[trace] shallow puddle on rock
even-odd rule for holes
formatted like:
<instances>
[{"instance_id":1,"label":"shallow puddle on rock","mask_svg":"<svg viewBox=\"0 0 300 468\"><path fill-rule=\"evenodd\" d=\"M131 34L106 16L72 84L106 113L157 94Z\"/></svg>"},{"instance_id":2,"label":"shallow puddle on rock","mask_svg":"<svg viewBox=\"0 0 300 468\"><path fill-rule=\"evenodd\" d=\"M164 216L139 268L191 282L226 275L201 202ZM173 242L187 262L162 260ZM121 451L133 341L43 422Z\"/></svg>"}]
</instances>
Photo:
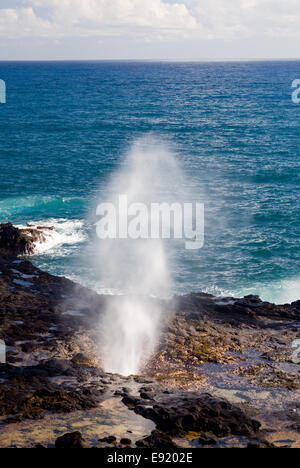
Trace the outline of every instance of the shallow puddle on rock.
<instances>
[{"instance_id":1,"label":"shallow puddle on rock","mask_svg":"<svg viewBox=\"0 0 300 468\"><path fill-rule=\"evenodd\" d=\"M285 430L287 431L278 432L274 434L270 434L268 437L269 442L270 442L277 446L278 447L284 447L288 446L290 448L300 448L300 436L295 431L291 431Z\"/></svg>"},{"instance_id":2,"label":"shallow puddle on rock","mask_svg":"<svg viewBox=\"0 0 300 468\"><path fill-rule=\"evenodd\" d=\"M299 421L300 413L299 407L300 395L300 390L290 390L286 388L276 387L276 380L273 386L265 386L253 377L252 382L248 378L241 375L237 370L241 367L245 368L265 363L265 359L261 358L261 353L251 348L244 351L243 356L238 353L230 353L236 355L236 357L245 357L246 361L238 360L235 362L227 364L221 364L211 363L200 366L199 372L204 374L207 380L202 387L203 391L207 392L219 398L224 398L231 403L239 406L243 409L247 410L251 409L253 418L260 422L265 433L265 439L279 447L287 445L294 448L300 445L300 433L290 428ZM296 374L299 370L298 366L292 363L281 363L275 362L276 369L286 372ZM232 438L221 440L217 447L223 448L231 446L231 444L243 444L243 441ZM191 447L191 442L184 442L186 446Z\"/></svg>"},{"instance_id":3,"label":"shallow puddle on rock","mask_svg":"<svg viewBox=\"0 0 300 468\"><path fill-rule=\"evenodd\" d=\"M220 439L216 445L203 445L199 444L198 439L193 440L183 439L185 438L178 439L180 438L173 439L176 444L181 448L187 448L185 449L192 448L246 448L249 443L251 439L247 437L237 436L231 436L224 438Z\"/></svg>"},{"instance_id":4,"label":"shallow puddle on rock","mask_svg":"<svg viewBox=\"0 0 300 468\"><path fill-rule=\"evenodd\" d=\"M224 438L220 439L216 445L210 445L203 446L199 444L198 439L192 440L181 438L177 438L172 440L181 448L224 448L247 448L248 444L256 441L247 437L235 436L231 436ZM290 448L300 448L300 442L298 434L294 431L284 431L282 432L277 432L274 434L269 435L265 438L269 441L267 442L273 443L277 447L284 447L288 446Z\"/></svg>"},{"instance_id":5,"label":"shallow puddle on rock","mask_svg":"<svg viewBox=\"0 0 300 468\"><path fill-rule=\"evenodd\" d=\"M233 404L245 403L249 403L253 402L253 400L257 401L266 400L270 397L271 393L268 391L261 391L257 390L247 391L242 391L238 389L226 389L216 388L214 393L217 397L224 398L231 402Z\"/></svg>"},{"instance_id":6,"label":"shallow puddle on rock","mask_svg":"<svg viewBox=\"0 0 300 468\"><path fill-rule=\"evenodd\" d=\"M35 421L26 421L0 427L0 448L9 447L33 447L39 444L49 447L54 447L55 440L62 435L69 432L80 431L90 445L101 447L99 439L110 435L115 436L119 440L124 437L131 439L133 443L149 435L155 428L154 423L138 415L131 411L123 404L119 398L110 398L103 401L97 409L86 411L77 411L69 414L57 415L46 415L43 419Z\"/></svg>"}]
</instances>

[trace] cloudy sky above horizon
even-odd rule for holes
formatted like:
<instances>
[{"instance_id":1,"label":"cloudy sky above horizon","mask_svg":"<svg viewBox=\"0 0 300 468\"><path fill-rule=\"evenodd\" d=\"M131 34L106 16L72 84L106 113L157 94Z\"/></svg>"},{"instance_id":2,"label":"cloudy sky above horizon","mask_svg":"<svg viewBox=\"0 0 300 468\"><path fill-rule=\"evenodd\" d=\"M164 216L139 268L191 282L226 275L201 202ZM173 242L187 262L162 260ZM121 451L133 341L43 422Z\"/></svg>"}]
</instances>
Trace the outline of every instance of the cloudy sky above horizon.
<instances>
[{"instance_id":1,"label":"cloudy sky above horizon","mask_svg":"<svg viewBox=\"0 0 300 468\"><path fill-rule=\"evenodd\" d=\"M300 17L299 0L94 0L0 0L0 60L111 59L164 59L175 60L204 59L227 59L300 58Z\"/></svg>"}]
</instances>

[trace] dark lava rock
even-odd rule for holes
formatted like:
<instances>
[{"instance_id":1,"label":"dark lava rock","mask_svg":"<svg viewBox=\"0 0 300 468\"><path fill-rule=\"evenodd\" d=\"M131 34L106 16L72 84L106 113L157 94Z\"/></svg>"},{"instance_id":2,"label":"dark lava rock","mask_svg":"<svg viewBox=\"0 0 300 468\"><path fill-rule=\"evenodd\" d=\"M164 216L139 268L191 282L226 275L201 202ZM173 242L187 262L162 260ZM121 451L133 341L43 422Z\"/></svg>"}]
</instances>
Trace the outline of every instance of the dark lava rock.
<instances>
[{"instance_id":1,"label":"dark lava rock","mask_svg":"<svg viewBox=\"0 0 300 468\"><path fill-rule=\"evenodd\" d=\"M117 442L117 440L115 436L107 436L109 437L105 437L101 439L99 439L99 441L105 443L109 444L113 444Z\"/></svg>"},{"instance_id":2,"label":"dark lava rock","mask_svg":"<svg viewBox=\"0 0 300 468\"><path fill-rule=\"evenodd\" d=\"M134 408L140 401L138 398L130 396L124 396L124 398L122 400L123 403L130 408Z\"/></svg>"},{"instance_id":3,"label":"dark lava rock","mask_svg":"<svg viewBox=\"0 0 300 468\"><path fill-rule=\"evenodd\" d=\"M79 432L77 431L72 433L68 433L58 438L55 443L55 447L58 449L67 449L71 448L82 449L89 448L88 444L82 436L83 435Z\"/></svg>"},{"instance_id":4,"label":"dark lava rock","mask_svg":"<svg viewBox=\"0 0 300 468\"><path fill-rule=\"evenodd\" d=\"M81 353L77 353L72 359L72 362L74 366L83 367L92 367L89 357Z\"/></svg>"},{"instance_id":5,"label":"dark lava rock","mask_svg":"<svg viewBox=\"0 0 300 468\"><path fill-rule=\"evenodd\" d=\"M146 438L136 442L136 446L140 448L147 448L164 449L168 449L177 448L176 444L172 441L172 439L169 435L157 430L156 430L152 432L150 436L146 437Z\"/></svg>"},{"instance_id":6,"label":"dark lava rock","mask_svg":"<svg viewBox=\"0 0 300 468\"><path fill-rule=\"evenodd\" d=\"M218 439L214 434L210 433L204 433L199 437L198 441L200 445L205 445L212 446L217 444L218 440Z\"/></svg>"},{"instance_id":7,"label":"dark lava rock","mask_svg":"<svg viewBox=\"0 0 300 468\"><path fill-rule=\"evenodd\" d=\"M248 443L247 448L247 449L251 449L272 448L276 448L273 444L268 442L269 441L262 440L264 441L253 441Z\"/></svg>"},{"instance_id":8,"label":"dark lava rock","mask_svg":"<svg viewBox=\"0 0 300 468\"><path fill-rule=\"evenodd\" d=\"M140 397L145 400L151 400L152 398L152 396L145 392L141 392Z\"/></svg>"},{"instance_id":9,"label":"dark lava rock","mask_svg":"<svg viewBox=\"0 0 300 468\"><path fill-rule=\"evenodd\" d=\"M120 444L123 445L131 445L132 443L132 441L128 438L123 438L120 440Z\"/></svg>"},{"instance_id":10,"label":"dark lava rock","mask_svg":"<svg viewBox=\"0 0 300 468\"><path fill-rule=\"evenodd\" d=\"M222 299L203 294L192 294L164 302L167 317L172 317L171 321L165 320L160 345L145 369L143 376L132 377L139 385L140 397L134 397L126 387L128 380L105 373L96 363L98 354L98 338L94 335L95 324L107 306L115 298L104 298L64 278L55 277L36 268L28 260L16 258L20 253L31 252L37 239L40 243L43 228L34 233L32 227L21 231L10 225L0 225L0 338L4 340L8 348L6 365L0 365L0 416L2 424L44 417L45 412L61 413L96 408L107 386L115 382L113 390L122 388L123 402L132 410L156 423L158 430L140 442L140 446L173 446L172 436L185 436L189 431L196 432L203 444L218 438L234 435L246 436L257 443L259 424L251 419L244 411L226 401L192 392L203 388L205 374L199 379L199 366L212 362L223 365L232 363L248 349L253 347L255 351L272 361L263 377L267 384L274 387L296 389L291 387L289 377L276 368L274 362L281 362L282 348L286 349L285 362L290 359L293 341L298 338L297 332L300 319L300 301L280 306L263 302L259 298L252 296L241 299ZM257 381L257 375L253 365L249 370L238 368L241 378ZM29 277L34 287L23 287L19 279ZM79 309L82 313L80 317L68 316L66 312ZM72 379L48 379L57 376L72 377ZM286 411L287 422L291 425L290 412ZM158 384L163 393L158 393ZM33 367L27 364L33 360Z\"/></svg>"},{"instance_id":11,"label":"dark lava rock","mask_svg":"<svg viewBox=\"0 0 300 468\"><path fill-rule=\"evenodd\" d=\"M144 417L152 420L156 425L158 430L171 436L183 436L190 431L197 432L210 432L217 437L226 437L230 435L252 436L258 432L260 427L260 423L250 418L239 408L232 405L226 400L214 398L207 394L199 395L192 392L188 394L176 395L168 397L151 407L147 406L147 402L129 397L125 397L122 401L130 408Z\"/></svg>"},{"instance_id":12,"label":"dark lava rock","mask_svg":"<svg viewBox=\"0 0 300 468\"><path fill-rule=\"evenodd\" d=\"M87 389L82 392L78 391L67 392L62 390L52 391L45 389L41 382L41 389L36 391L29 389L29 384L25 379L19 378L14 383L14 387L8 389L4 384L0 390L0 417L6 417L11 415L18 416L19 420L30 419L38 419L42 417L46 411L57 413L69 413L73 411L84 409L91 409L96 407L98 402L98 395L91 390Z\"/></svg>"},{"instance_id":13,"label":"dark lava rock","mask_svg":"<svg viewBox=\"0 0 300 468\"><path fill-rule=\"evenodd\" d=\"M53 359L47 361L43 363L42 368L43 368L48 371L49 375L52 377L66 374L66 372L70 370L71 366L71 362L65 359Z\"/></svg>"},{"instance_id":14,"label":"dark lava rock","mask_svg":"<svg viewBox=\"0 0 300 468\"><path fill-rule=\"evenodd\" d=\"M153 380L143 377L139 376L138 376L134 378L134 381L141 384L152 384L153 382Z\"/></svg>"},{"instance_id":15,"label":"dark lava rock","mask_svg":"<svg viewBox=\"0 0 300 468\"><path fill-rule=\"evenodd\" d=\"M0 249L3 249L10 253L15 255L30 254L34 253L35 245L36 242L44 242L45 238L44 233L38 230L30 228L26 229L19 229L15 227L10 223L5 224L0 224Z\"/></svg>"}]
</instances>

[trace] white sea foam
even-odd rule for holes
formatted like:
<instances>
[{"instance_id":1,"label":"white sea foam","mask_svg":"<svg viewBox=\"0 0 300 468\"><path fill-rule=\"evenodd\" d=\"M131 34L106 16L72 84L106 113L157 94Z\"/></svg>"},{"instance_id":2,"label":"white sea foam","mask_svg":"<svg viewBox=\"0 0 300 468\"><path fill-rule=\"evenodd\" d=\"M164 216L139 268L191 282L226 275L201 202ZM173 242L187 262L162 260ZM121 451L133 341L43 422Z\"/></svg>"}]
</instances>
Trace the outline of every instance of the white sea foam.
<instances>
[{"instance_id":1,"label":"white sea foam","mask_svg":"<svg viewBox=\"0 0 300 468\"><path fill-rule=\"evenodd\" d=\"M249 295L257 295L264 301L276 304L288 304L300 300L300 278L280 280L264 284L262 283L257 283L244 288L227 290L214 286L210 288L206 288L203 292L215 295L218 299L231 297L236 298L242 298Z\"/></svg>"},{"instance_id":2,"label":"white sea foam","mask_svg":"<svg viewBox=\"0 0 300 468\"><path fill-rule=\"evenodd\" d=\"M47 229L41 229L41 231L44 235L46 240L45 242L38 242L36 245L34 254L52 254L54 251L58 256L59 252L58 248L64 245L71 245L83 243L86 239L87 235L84 229L84 222L81 220L69 220L64 218L58 219L53 218L46 221L30 222L26 225L18 225L19 228L25 228L32 227L36 229L38 226L53 227L53 230Z\"/></svg>"},{"instance_id":3,"label":"white sea foam","mask_svg":"<svg viewBox=\"0 0 300 468\"><path fill-rule=\"evenodd\" d=\"M257 294L265 301L277 304L284 304L291 303L300 299L300 278L294 278L278 281L272 282L266 285L262 284L249 288L243 290L241 295L253 294Z\"/></svg>"}]
</instances>

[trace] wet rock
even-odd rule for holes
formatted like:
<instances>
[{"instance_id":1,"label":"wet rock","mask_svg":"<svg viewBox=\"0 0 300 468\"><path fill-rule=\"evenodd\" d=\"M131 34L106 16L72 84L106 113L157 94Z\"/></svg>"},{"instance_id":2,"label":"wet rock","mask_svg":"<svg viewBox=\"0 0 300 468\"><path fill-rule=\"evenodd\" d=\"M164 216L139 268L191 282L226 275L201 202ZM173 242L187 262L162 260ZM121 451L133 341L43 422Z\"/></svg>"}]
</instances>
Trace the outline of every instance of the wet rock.
<instances>
[{"instance_id":1,"label":"wet rock","mask_svg":"<svg viewBox=\"0 0 300 468\"><path fill-rule=\"evenodd\" d=\"M98 397L97 393L87 389L83 392L78 391L68 392L60 390L54 391L49 391L50 384L41 380L40 385L41 389L33 390L29 390L30 386L25 379L20 379L14 382L14 386L10 388L3 384L0 389L0 416L5 417L12 415L18 415L19 420L28 419L40 419L46 411L57 413L67 413L82 409L91 409L96 407L98 403ZM32 385L37 387L37 382Z\"/></svg>"},{"instance_id":2,"label":"wet rock","mask_svg":"<svg viewBox=\"0 0 300 468\"><path fill-rule=\"evenodd\" d=\"M130 408L134 408L139 402L140 400L138 398L130 396L124 396L124 398L122 400L123 403Z\"/></svg>"},{"instance_id":3,"label":"wet rock","mask_svg":"<svg viewBox=\"0 0 300 468\"><path fill-rule=\"evenodd\" d=\"M154 391L153 387L147 386L142 387L140 388L140 392L152 392Z\"/></svg>"},{"instance_id":4,"label":"wet rock","mask_svg":"<svg viewBox=\"0 0 300 468\"><path fill-rule=\"evenodd\" d=\"M55 448L60 449L82 449L89 448L89 446L85 439L83 438L81 433L77 431L72 433L68 433L58 438L55 443Z\"/></svg>"},{"instance_id":5,"label":"wet rock","mask_svg":"<svg viewBox=\"0 0 300 468\"><path fill-rule=\"evenodd\" d=\"M67 371L71 369L72 365L69 360L63 359L54 359L43 362L42 366L49 374L52 378L52 376L65 375Z\"/></svg>"},{"instance_id":6,"label":"wet rock","mask_svg":"<svg viewBox=\"0 0 300 468\"><path fill-rule=\"evenodd\" d=\"M131 439L127 438L122 438L120 441L120 443L121 445L130 446L132 443Z\"/></svg>"},{"instance_id":7,"label":"wet rock","mask_svg":"<svg viewBox=\"0 0 300 468\"><path fill-rule=\"evenodd\" d=\"M218 440L218 439L214 434L210 433L204 433L199 437L198 441L200 445L204 445L213 446L217 444Z\"/></svg>"},{"instance_id":8,"label":"wet rock","mask_svg":"<svg viewBox=\"0 0 300 468\"><path fill-rule=\"evenodd\" d=\"M88 367L93 367L93 363L91 362L91 358L81 353L77 353L71 360L73 365L79 367L85 367L90 368Z\"/></svg>"},{"instance_id":9,"label":"wet rock","mask_svg":"<svg viewBox=\"0 0 300 468\"><path fill-rule=\"evenodd\" d=\"M153 383L153 379L152 381L151 379L139 376L138 376L134 378L134 381L141 384L149 384Z\"/></svg>"},{"instance_id":10,"label":"wet rock","mask_svg":"<svg viewBox=\"0 0 300 468\"><path fill-rule=\"evenodd\" d=\"M209 363L221 365L233 364L238 360L246 360L243 355L245 351L250 348L268 361L290 363L292 358L291 344L298 336L296 324L300 322L300 313L298 304L280 306L263 302L257 296L251 296L241 299L227 298L221 299L202 294L190 294L179 298L174 298L172 306L176 311L173 315L172 321L166 322L161 338L161 342L156 354L151 358L146 367L147 374L152 376L163 386L170 390L201 390L205 384L206 377L204 372L201 376L201 366ZM286 370L280 370L287 375L275 376L276 369L272 368L271 372L276 378L269 379L270 385L276 387L279 380L286 381L291 389L296 389L294 376L288 376Z\"/></svg>"},{"instance_id":11,"label":"wet rock","mask_svg":"<svg viewBox=\"0 0 300 468\"><path fill-rule=\"evenodd\" d=\"M145 448L166 449L173 449L177 447L177 446L173 441L171 437L167 434L157 430L156 430L151 433L151 435L143 439L136 442L136 446L140 448Z\"/></svg>"},{"instance_id":12,"label":"wet rock","mask_svg":"<svg viewBox=\"0 0 300 468\"><path fill-rule=\"evenodd\" d=\"M253 449L270 448L276 448L275 446L267 441L252 441L248 443L247 448L248 449Z\"/></svg>"},{"instance_id":13,"label":"wet rock","mask_svg":"<svg viewBox=\"0 0 300 468\"><path fill-rule=\"evenodd\" d=\"M100 442L110 444L115 444L117 442L117 438L114 436L109 436L105 437L101 439L99 439Z\"/></svg>"},{"instance_id":14,"label":"wet rock","mask_svg":"<svg viewBox=\"0 0 300 468\"><path fill-rule=\"evenodd\" d=\"M45 237L42 231L35 229L30 228L26 229L19 229L15 227L10 223L5 224L0 224L0 249L3 249L15 255L31 254L34 253L36 242L45 242Z\"/></svg>"},{"instance_id":15,"label":"wet rock","mask_svg":"<svg viewBox=\"0 0 300 468\"><path fill-rule=\"evenodd\" d=\"M144 417L152 420L156 425L159 431L172 436L183 436L189 432L209 432L219 438L231 435L252 436L259 432L260 423L252 419L244 412L236 406L232 405L227 401L223 399L218 399L206 394L200 396L196 393L192 394L174 395L163 400L159 396L159 402L152 407L147 406L147 403L143 400L123 398L123 402L137 413Z\"/></svg>"},{"instance_id":16,"label":"wet rock","mask_svg":"<svg viewBox=\"0 0 300 468\"><path fill-rule=\"evenodd\" d=\"M240 375L244 377L248 377L251 383L259 383L262 387L267 388L285 388L291 391L299 390L300 386L300 376L298 372L293 374L286 372L284 372L276 367L275 365L267 363L262 363L260 364L245 368L243 367L239 368Z\"/></svg>"},{"instance_id":17,"label":"wet rock","mask_svg":"<svg viewBox=\"0 0 300 468\"><path fill-rule=\"evenodd\" d=\"M145 400L151 400L152 398L152 397L149 393L143 392L141 392L140 395L141 398Z\"/></svg>"},{"instance_id":18,"label":"wet rock","mask_svg":"<svg viewBox=\"0 0 300 468\"><path fill-rule=\"evenodd\" d=\"M131 409L157 423L158 432L143 444L171 444L173 434L180 436L190 431L197 432L204 442L210 439L242 434L247 438L257 436L258 427L245 412L223 400L201 395L203 388L213 384L205 369L224 369L224 378L230 380L234 372L246 384L277 389L292 395L299 386L299 378L294 371L292 359L292 342L299 337L300 301L280 306L263 302L259 298L251 296L241 299L228 298L222 299L204 294L191 294L164 302L165 311L162 335L157 351L143 371L143 376L134 376L129 379L105 373L97 359L99 335L95 333L95 325L110 298L104 298L64 278L58 278L41 271L26 260L17 258L14 253L9 253L12 237L5 233L6 251L0 249L0 338L5 340L8 348L6 365L0 365L0 416L4 417L2 423L21 421L27 418L41 418L46 411L62 413L97 407L101 393L110 388L119 396L124 396L123 402ZM262 355L266 362L260 367L249 360L245 351L249 349L261 359ZM132 396L134 389L127 388L133 381L138 384L139 397ZM34 286L28 287L14 282L24 277ZM16 243L17 251L23 235L32 238L32 233L25 231ZM290 411L281 408L288 421L287 427L291 424ZM68 315L69 311L80 310L80 317ZM253 407L257 404L249 396L248 406ZM6 233L15 231L9 227Z\"/></svg>"}]
</instances>

